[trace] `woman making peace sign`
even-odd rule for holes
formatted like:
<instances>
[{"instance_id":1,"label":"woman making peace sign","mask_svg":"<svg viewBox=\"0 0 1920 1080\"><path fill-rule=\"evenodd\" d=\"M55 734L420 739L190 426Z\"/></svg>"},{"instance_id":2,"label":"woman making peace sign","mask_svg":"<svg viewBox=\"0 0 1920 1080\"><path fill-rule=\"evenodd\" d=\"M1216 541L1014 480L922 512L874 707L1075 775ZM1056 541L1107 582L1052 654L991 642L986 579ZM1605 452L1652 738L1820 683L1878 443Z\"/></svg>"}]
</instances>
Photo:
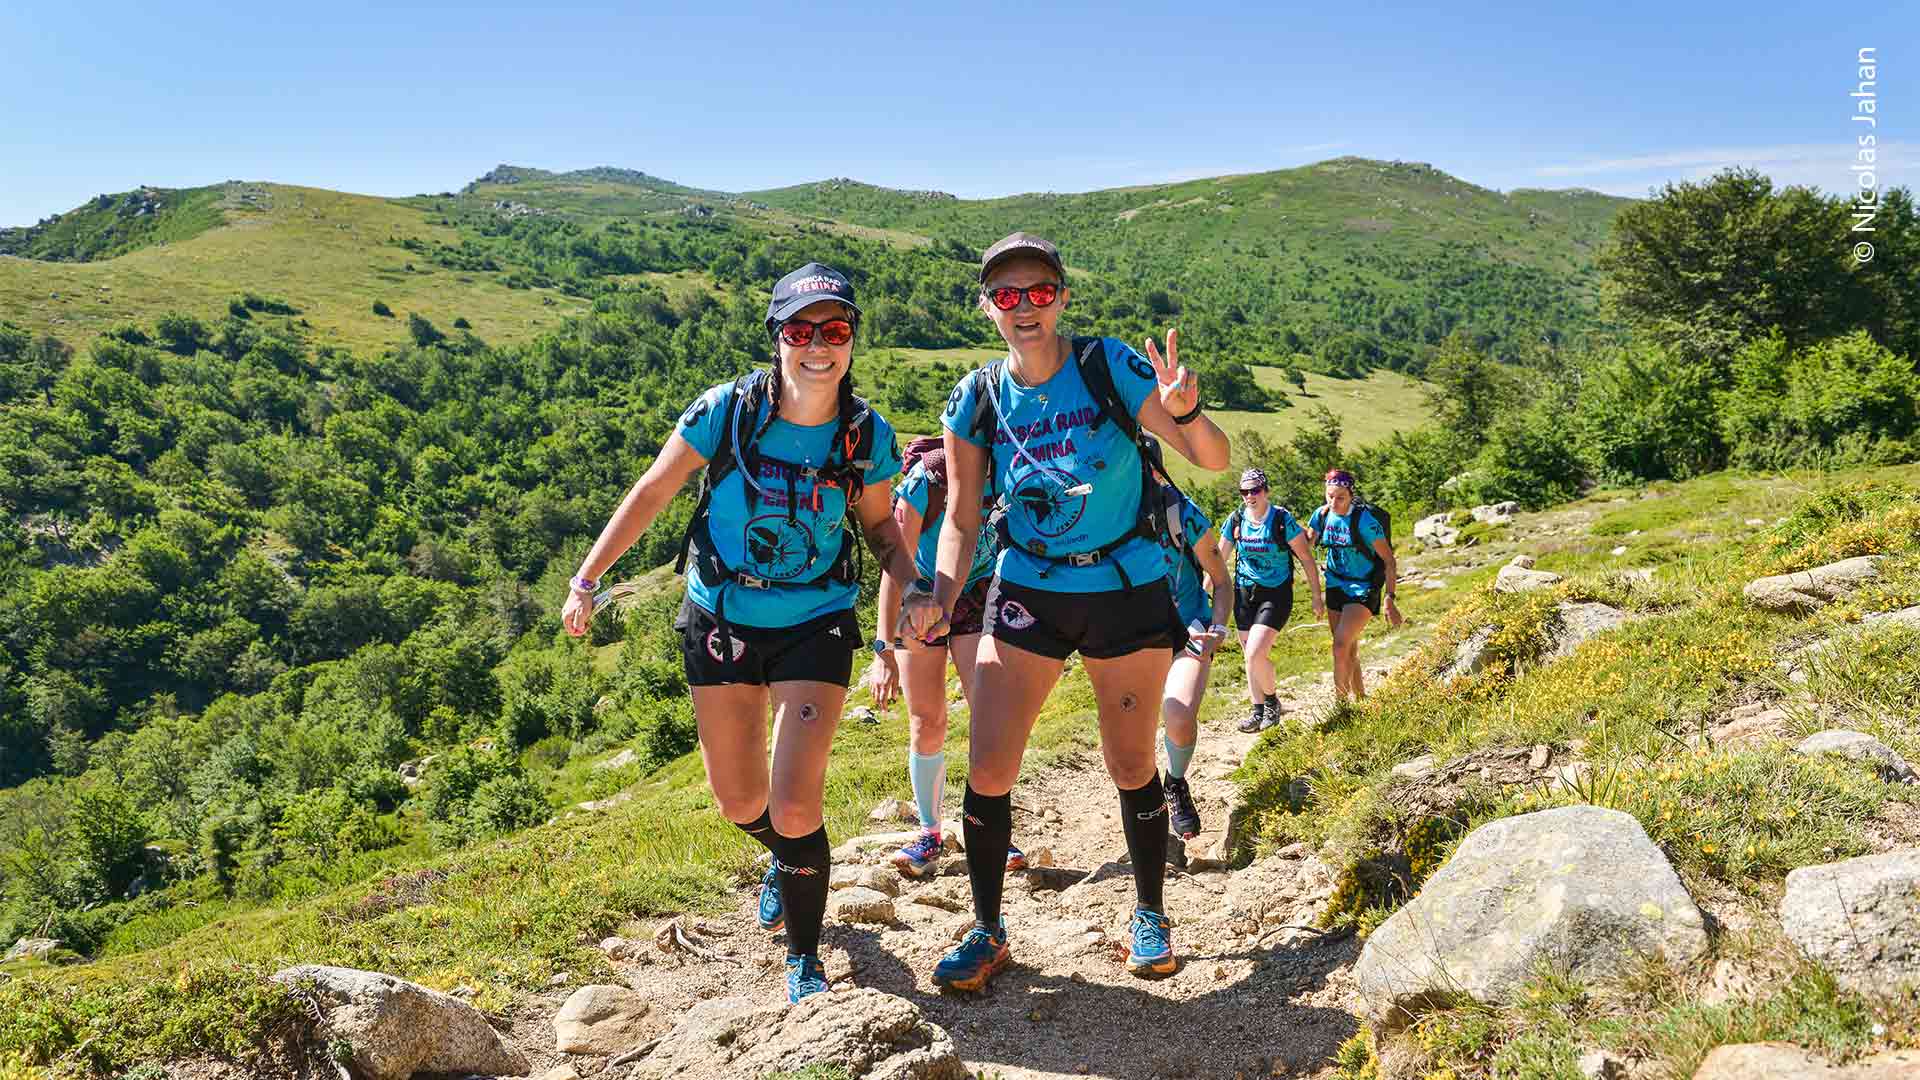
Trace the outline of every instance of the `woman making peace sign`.
<instances>
[{"instance_id":1,"label":"woman making peace sign","mask_svg":"<svg viewBox=\"0 0 1920 1080\"><path fill-rule=\"evenodd\" d=\"M935 968L934 982L957 989L981 989L1010 959L1000 907L1011 821L1011 792L1035 719L1073 651L1081 652L1096 692L1103 754L1117 788L1137 891L1129 969L1139 974L1166 974L1176 967L1162 897L1167 830L1163 789L1154 761L1159 705L1173 651L1184 639L1165 578L1167 565L1151 517L1160 490L1143 464L1137 434L1143 428L1204 469L1228 465L1229 439L1201 412L1196 376L1178 362L1177 333L1167 333L1165 359L1149 339L1145 358L1116 338L1062 338L1055 329L1070 298L1061 258L1051 242L1016 232L988 249L982 260L980 305L1008 345L1008 356L969 375L954 389L943 418L950 490L937 561L938 622L921 625L933 605L914 610L913 632L926 639L943 635L966 578L980 526L983 490L999 494L1008 509L995 526L1002 546L985 604L984 639L978 659L963 826L976 925Z\"/></svg>"}]
</instances>

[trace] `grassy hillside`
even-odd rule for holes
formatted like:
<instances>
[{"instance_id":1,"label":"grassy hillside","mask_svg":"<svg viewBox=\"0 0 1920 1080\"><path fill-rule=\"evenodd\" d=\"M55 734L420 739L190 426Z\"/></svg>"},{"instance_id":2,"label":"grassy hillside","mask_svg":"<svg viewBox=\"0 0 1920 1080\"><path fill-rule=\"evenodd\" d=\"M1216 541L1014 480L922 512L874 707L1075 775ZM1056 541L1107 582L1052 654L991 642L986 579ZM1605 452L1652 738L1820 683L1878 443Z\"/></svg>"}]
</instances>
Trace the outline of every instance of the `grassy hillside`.
<instances>
[{"instance_id":1,"label":"grassy hillside","mask_svg":"<svg viewBox=\"0 0 1920 1080\"><path fill-rule=\"evenodd\" d=\"M1850 474L1835 488L1796 477L1719 475L1638 492L1601 492L1571 506L1480 533L1475 547L1409 556L1409 567L1442 587L1405 587L1407 629L1371 628L1361 654L1369 667L1412 657L1364 708L1336 713L1321 727L1288 726L1269 733L1242 769L1262 849L1305 837L1339 860L1374 859L1394 835L1376 793L1390 765L1427 750L1444 755L1491 745L1584 742L1581 756L1626 778L1606 797L1643 818L1697 895L1725 919L1759 912L1786 867L1858 850L1912 794L1876 783L1858 766L1797 765L1776 746L1701 758L1684 737L1728 703L1799 693L1807 716L1834 710L1913 757L1920 747L1896 700L1920 669L1910 640L1890 637L1855 666L1822 671L1796 692L1771 673L1782 651L1871 611L1920 602L1920 550L1912 545L1914 467ZM270 910L235 910L218 901L163 904L116 932L108 960L54 969L16 964L0 987L0 1061L17 1052L31 1061L66 1060L104 1072L187 1053L241 1055L291 1007L258 979L292 961L369 965L443 988L472 985L483 1008L504 1009L564 969L581 983L607 973L605 957L588 944L638 918L726 903L725 889L746 879L751 846L713 812L694 754L645 777L635 768L596 770L605 753L539 767L568 801L626 792L628 801L454 853L398 863L374 879ZM1846 1045L1865 1044L1872 1015L1844 996L1796 981L1702 1012L1673 997L1602 1011L1580 990L1558 985L1549 1015L1446 1011L1425 1030L1430 1052L1462 1079L1504 1062L1498 1075L1567 1076L1559 1061L1581 1042L1646 1049L1679 1076L1727 1031L1788 1036L1807 1019L1784 1006L1798 1001ZM1496 561L1521 548L1570 579L1551 595L1601 596L1647 615L1626 631L1589 643L1556 666L1523 671L1497 664L1467 686L1441 686L1426 673L1470 625L1537 616L1541 603L1488 590ZM1872 550L1894 558L1886 583L1808 623L1744 611L1736 590L1750 575ZM843 724L826 788L829 830L845 837L877 798L905 793L899 754L906 727L896 707L875 725ZM1093 744L1091 688L1077 666L1046 705L1026 767ZM1802 808L1763 827L1725 809L1763 775L1789 779L1766 806ZM1311 678L1326 669L1323 631L1283 634L1280 673ZM1240 709L1237 654L1229 647L1217 665L1203 715ZM1350 887L1345 915L1366 932L1400 899ZM672 602L670 581L656 574L630 617L648 624ZM1539 806L1517 795L1475 807L1475 822ZM954 717L951 782L962 779L965 711ZM1715 940L1722 955L1745 956L1749 939L1727 931ZM1285 795L1299 776L1312 778L1313 804L1301 807ZM1613 571L1654 568L1652 585L1633 585ZM637 652L601 663L643 663Z\"/></svg>"},{"instance_id":2,"label":"grassy hillside","mask_svg":"<svg viewBox=\"0 0 1920 1080\"><path fill-rule=\"evenodd\" d=\"M430 223L428 213L390 200L287 185L248 183L199 190L220 196L206 205L225 222L185 236L148 235L149 246L90 262L47 262L0 255L0 309L10 321L78 345L107 329L129 321L146 323L169 311L216 319L231 299L250 292L285 300L313 328L317 341L371 352L407 341L406 315L417 311L443 329L462 316L483 339L504 342L523 340L586 305L552 290L507 288L502 273L454 271L418 259L397 244L402 240L454 242L456 230ZM396 315L387 318L373 313L374 301L384 302Z\"/></svg>"},{"instance_id":3,"label":"grassy hillside","mask_svg":"<svg viewBox=\"0 0 1920 1080\"><path fill-rule=\"evenodd\" d=\"M224 222L223 208L229 197L228 184L189 189L140 188L127 193L100 195L72 211L24 228L0 228L0 254L47 261L82 262L114 257L146 246L184 241Z\"/></svg>"}]
</instances>

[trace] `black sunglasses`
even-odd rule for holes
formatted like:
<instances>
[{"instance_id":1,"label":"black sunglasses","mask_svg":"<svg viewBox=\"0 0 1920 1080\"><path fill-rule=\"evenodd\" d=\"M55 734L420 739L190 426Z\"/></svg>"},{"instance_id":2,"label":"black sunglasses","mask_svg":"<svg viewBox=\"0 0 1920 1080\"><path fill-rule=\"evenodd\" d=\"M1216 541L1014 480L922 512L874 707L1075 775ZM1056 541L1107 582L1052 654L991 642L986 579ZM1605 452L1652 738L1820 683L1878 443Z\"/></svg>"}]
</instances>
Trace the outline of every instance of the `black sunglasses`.
<instances>
[{"instance_id":1,"label":"black sunglasses","mask_svg":"<svg viewBox=\"0 0 1920 1080\"><path fill-rule=\"evenodd\" d=\"M1240 489L1239 492L1242 496L1251 496L1270 490L1265 486L1248 489Z\"/></svg>"}]
</instances>

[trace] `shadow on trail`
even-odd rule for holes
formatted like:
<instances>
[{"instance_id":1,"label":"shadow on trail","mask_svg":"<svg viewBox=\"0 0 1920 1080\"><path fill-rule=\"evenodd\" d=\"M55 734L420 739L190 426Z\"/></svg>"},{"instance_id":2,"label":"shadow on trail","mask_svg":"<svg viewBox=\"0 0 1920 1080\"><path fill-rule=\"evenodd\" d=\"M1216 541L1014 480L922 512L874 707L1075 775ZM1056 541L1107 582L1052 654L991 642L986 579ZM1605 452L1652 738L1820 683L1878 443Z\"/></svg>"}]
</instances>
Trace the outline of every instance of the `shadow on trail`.
<instances>
[{"instance_id":1,"label":"shadow on trail","mask_svg":"<svg viewBox=\"0 0 1920 1080\"><path fill-rule=\"evenodd\" d=\"M1034 1073L1142 1079L1153 1077L1231 1078L1240 1075L1299 1075L1329 1064L1337 1047L1357 1030L1357 1020L1346 1011L1297 1001L1325 987L1328 975L1356 959L1360 944L1353 939L1184 957L1181 969L1165 979L1133 981L1114 952L1112 984L1047 971L1068 963L1013 927L1013 964L981 995L942 993L932 986L929 970L917 970L895 955L871 927L839 925L826 930L828 948L846 950L855 965L847 980L907 998L950 1033L970 1070L987 1076ZM1216 974L1222 962L1235 965L1225 978Z\"/></svg>"}]
</instances>

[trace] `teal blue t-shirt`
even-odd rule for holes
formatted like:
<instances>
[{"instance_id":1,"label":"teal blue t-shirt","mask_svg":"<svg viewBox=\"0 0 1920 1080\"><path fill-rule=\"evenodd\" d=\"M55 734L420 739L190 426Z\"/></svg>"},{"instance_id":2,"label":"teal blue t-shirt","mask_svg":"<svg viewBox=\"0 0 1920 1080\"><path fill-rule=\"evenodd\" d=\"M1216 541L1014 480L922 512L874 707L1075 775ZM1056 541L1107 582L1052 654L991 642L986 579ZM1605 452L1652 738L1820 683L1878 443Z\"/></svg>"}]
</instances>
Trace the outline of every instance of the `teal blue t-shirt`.
<instances>
[{"instance_id":1,"label":"teal blue t-shirt","mask_svg":"<svg viewBox=\"0 0 1920 1080\"><path fill-rule=\"evenodd\" d=\"M925 517L930 503L930 478L922 465L916 462L895 490L895 497L909 503L922 517L920 538L915 551L915 566L921 586L930 588L936 573L939 534L944 522L945 508L939 516L930 520ZM997 533L992 528L979 529L972 565L966 583L970 585L992 575L997 553ZM993 504L991 499L983 499L982 521Z\"/></svg>"},{"instance_id":2,"label":"teal blue t-shirt","mask_svg":"<svg viewBox=\"0 0 1920 1080\"><path fill-rule=\"evenodd\" d=\"M1180 550L1169 547L1166 552L1168 578L1181 623L1189 625L1196 621L1210 625L1212 618L1212 602L1196 559ZM1183 493L1179 507L1181 541L1190 553L1211 528L1211 522L1197 505Z\"/></svg>"},{"instance_id":3,"label":"teal blue t-shirt","mask_svg":"<svg viewBox=\"0 0 1920 1080\"><path fill-rule=\"evenodd\" d=\"M1287 545L1303 531L1290 511L1276 503L1270 503L1268 513L1264 520L1251 520L1243 508L1235 510L1229 517L1224 533L1234 544L1236 554L1234 576L1236 585L1280 586L1291 582L1292 562Z\"/></svg>"},{"instance_id":4,"label":"teal blue t-shirt","mask_svg":"<svg viewBox=\"0 0 1920 1080\"><path fill-rule=\"evenodd\" d=\"M1339 515L1324 506L1312 515L1309 525L1325 553L1323 564L1328 588L1339 588L1354 598L1364 598L1370 590L1368 578L1379 556L1373 547L1374 541L1385 538L1376 518L1372 513L1359 513L1358 540L1354 540L1354 525L1348 520L1353 514ZM1355 544L1365 548L1365 555L1355 549Z\"/></svg>"},{"instance_id":5,"label":"teal blue t-shirt","mask_svg":"<svg viewBox=\"0 0 1920 1080\"><path fill-rule=\"evenodd\" d=\"M1042 591L1095 594L1124 587L1113 561L1136 587L1163 578L1166 563L1157 543L1143 536L1129 540L1099 564L1083 567L1034 556L1029 551L1056 556L1094 551L1135 530L1141 507L1139 447L1105 417L1083 382L1076 355L1068 357L1055 375L1039 386L1022 386L1005 364L991 392L999 407L988 411L991 432L976 434L972 426L979 406L973 376L963 377L950 396L942 424L961 438L990 451L994 491L1005 494L1008 526L1016 545L1000 551L995 573L1002 579ZM1105 338L1104 353L1121 401L1135 417L1157 383L1148 360L1116 338Z\"/></svg>"},{"instance_id":6,"label":"teal blue t-shirt","mask_svg":"<svg viewBox=\"0 0 1920 1080\"><path fill-rule=\"evenodd\" d=\"M732 569L777 582L807 582L825 575L833 566L845 537L846 492L836 485L816 484L793 468L826 466L839 421L802 426L776 418L758 438L760 460L755 497L750 502L746 461L739 459L713 493L709 510L709 531L720 558ZM710 589L690 567L687 577L689 599L708 612L714 612L720 589L725 589L727 620L755 628L785 628L854 606L859 589L854 582L757 589L726 583ZM730 382L711 387L691 404L679 420L678 434L710 461L729 433L724 430L735 385ZM894 429L876 413L872 456L863 476L867 485L885 483L899 472L900 458ZM763 406L758 416L740 416L738 436L744 442L758 429L767 409ZM788 477L794 476L795 506L789 516Z\"/></svg>"}]
</instances>

